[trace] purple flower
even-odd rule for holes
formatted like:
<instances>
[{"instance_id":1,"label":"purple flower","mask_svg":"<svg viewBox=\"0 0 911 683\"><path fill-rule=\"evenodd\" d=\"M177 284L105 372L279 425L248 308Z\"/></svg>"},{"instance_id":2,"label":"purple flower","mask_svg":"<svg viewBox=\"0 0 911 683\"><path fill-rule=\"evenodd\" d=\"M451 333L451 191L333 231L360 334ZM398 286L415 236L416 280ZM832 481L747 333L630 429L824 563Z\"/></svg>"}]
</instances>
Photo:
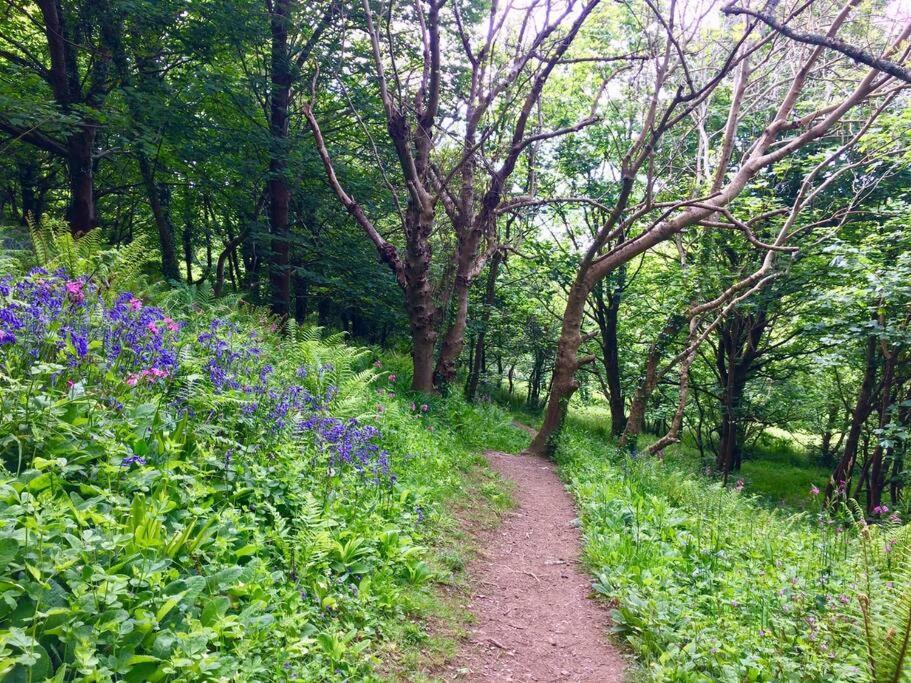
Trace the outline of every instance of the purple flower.
<instances>
[{"instance_id":1,"label":"purple flower","mask_svg":"<svg viewBox=\"0 0 911 683\"><path fill-rule=\"evenodd\" d=\"M145 465L146 463L145 459L137 455L132 455L124 458L121 462L121 467L128 467L134 464L141 466Z\"/></svg>"}]
</instances>

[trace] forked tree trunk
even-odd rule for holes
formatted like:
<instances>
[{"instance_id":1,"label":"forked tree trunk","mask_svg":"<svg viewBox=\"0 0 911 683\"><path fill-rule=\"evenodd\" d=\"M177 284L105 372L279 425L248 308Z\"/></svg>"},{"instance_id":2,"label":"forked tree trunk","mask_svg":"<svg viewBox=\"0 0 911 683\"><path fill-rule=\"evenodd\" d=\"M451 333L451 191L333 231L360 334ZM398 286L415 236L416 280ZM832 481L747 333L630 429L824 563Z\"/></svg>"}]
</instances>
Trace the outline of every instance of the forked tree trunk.
<instances>
[{"instance_id":1,"label":"forked tree trunk","mask_svg":"<svg viewBox=\"0 0 911 683\"><path fill-rule=\"evenodd\" d=\"M875 337L870 336L867 341L865 355L865 367L864 374L853 412L851 423L846 440L843 454L827 485L825 495L827 501L831 499L836 490L846 490L857 460L858 447L863 427L872 409L872 395L876 376L877 356L876 350L877 344Z\"/></svg>"}]
</instances>

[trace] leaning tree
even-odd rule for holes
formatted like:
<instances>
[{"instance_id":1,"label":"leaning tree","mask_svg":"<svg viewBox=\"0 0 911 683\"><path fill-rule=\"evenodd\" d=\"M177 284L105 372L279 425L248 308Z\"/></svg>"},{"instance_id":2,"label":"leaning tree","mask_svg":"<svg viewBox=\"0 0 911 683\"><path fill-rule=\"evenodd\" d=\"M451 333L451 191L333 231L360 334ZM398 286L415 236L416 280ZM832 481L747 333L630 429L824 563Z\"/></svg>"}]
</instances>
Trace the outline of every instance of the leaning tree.
<instances>
[{"instance_id":1,"label":"leaning tree","mask_svg":"<svg viewBox=\"0 0 911 683\"><path fill-rule=\"evenodd\" d=\"M672 1L666 7L650 2L628 8L638 22L661 30L654 40L648 69L653 83L638 114L638 135L615 155L608 167L613 173L612 207L582 258L567 297L548 401L541 429L529 448L534 453L551 454L571 397L580 384L574 375L595 357L580 356L586 303L595 286L634 258L692 228L737 230L752 240L755 221L777 221L777 231L760 268L725 291L722 311L774 275L775 257L797 230L797 216L804 203L798 203L795 211L769 216L744 215L750 207L738 207L737 201L763 173L811 144L823 144L833 151L806 176L805 195L812 195L825 180L822 172L851 145L856 144L871 124L900 93L894 77L876 67L860 69L824 46L792 41L756 17L737 18L722 38L688 7ZM689 135L699 135L691 127L691 115L723 89L727 91L728 111L709 156L714 168L699 193L680 199L663 190L686 183L667 162L669 145L685 145ZM812 29L832 39L848 24L857 5L853 0L842 7L819 1L778 7L782 25ZM884 57L901 64L907 57L910 23L885 36ZM697 328L681 359L687 359L705 333ZM705 302L689 312L691 318L717 302Z\"/></svg>"}]
</instances>

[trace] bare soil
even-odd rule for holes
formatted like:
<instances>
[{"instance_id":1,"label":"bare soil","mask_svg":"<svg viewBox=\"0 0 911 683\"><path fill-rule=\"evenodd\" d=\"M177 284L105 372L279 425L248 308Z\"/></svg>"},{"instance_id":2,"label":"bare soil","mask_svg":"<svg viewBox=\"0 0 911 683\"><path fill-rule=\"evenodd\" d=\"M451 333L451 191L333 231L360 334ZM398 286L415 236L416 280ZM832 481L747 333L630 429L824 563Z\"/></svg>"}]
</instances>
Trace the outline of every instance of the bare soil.
<instances>
[{"instance_id":1,"label":"bare soil","mask_svg":"<svg viewBox=\"0 0 911 683\"><path fill-rule=\"evenodd\" d=\"M620 650L608 641L609 615L592 597L590 580L579 563L581 538L574 504L550 461L537 457L490 452L486 454L492 468L513 484L517 508L506 514L502 524L484 540L482 550L469 566L473 589L470 609L476 620L458 658L442 674L446 681L561 681L609 683L625 680L626 662Z\"/></svg>"}]
</instances>

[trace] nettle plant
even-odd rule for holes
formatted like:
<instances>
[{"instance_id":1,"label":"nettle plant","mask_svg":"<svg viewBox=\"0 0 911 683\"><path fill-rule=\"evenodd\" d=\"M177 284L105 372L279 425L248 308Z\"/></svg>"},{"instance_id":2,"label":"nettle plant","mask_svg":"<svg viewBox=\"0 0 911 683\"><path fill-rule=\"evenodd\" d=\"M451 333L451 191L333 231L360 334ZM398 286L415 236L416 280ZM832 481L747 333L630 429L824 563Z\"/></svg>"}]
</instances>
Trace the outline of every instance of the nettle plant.
<instances>
[{"instance_id":1,"label":"nettle plant","mask_svg":"<svg viewBox=\"0 0 911 683\"><path fill-rule=\"evenodd\" d=\"M374 369L353 370L359 356L310 340L289 351L275 334L260 334L234 321L208 317L200 306L189 316L173 315L130 293L109 291L89 278L36 269L24 277L0 279L0 597L0 675L7 680L266 680L309 679L368 671L370 660L361 654L382 630L377 620L401 610L402 594L429 578L420 549L402 525L413 521L416 498L398 487L373 417L361 417L372 396L338 398L338 381L370 383L378 374Z\"/></svg>"}]
</instances>

